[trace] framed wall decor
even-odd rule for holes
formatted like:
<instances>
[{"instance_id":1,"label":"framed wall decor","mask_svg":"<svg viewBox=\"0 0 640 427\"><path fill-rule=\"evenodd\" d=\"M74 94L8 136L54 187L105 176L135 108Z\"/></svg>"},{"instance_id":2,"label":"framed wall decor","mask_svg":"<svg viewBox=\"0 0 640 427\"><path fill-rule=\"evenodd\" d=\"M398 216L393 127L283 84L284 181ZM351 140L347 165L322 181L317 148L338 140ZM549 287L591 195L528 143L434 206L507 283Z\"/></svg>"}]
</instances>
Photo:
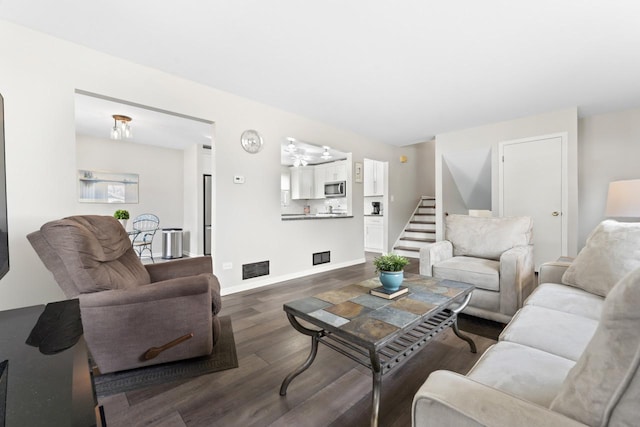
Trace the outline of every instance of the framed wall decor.
<instances>
[{"instance_id":1,"label":"framed wall decor","mask_svg":"<svg viewBox=\"0 0 640 427\"><path fill-rule=\"evenodd\" d=\"M138 189L139 175L132 173L123 173L107 172L87 170L78 170L78 184L79 202L88 203L138 203Z\"/></svg>"},{"instance_id":2,"label":"framed wall decor","mask_svg":"<svg viewBox=\"0 0 640 427\"><path fill-rule=\"evenodd\" d=\"M362 183L363 181L363 163L361 162L355 162L354 165L354 181L357 183Z\"/></svg>"}]
</instances>

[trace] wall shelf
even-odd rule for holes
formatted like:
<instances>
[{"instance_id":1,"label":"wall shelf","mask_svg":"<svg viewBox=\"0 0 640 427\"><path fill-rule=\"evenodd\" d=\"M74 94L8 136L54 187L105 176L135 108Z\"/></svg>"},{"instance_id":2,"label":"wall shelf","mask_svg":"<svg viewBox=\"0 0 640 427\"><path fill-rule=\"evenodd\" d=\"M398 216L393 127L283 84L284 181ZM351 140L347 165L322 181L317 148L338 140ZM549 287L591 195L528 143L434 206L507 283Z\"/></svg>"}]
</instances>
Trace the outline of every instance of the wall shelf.
<instances>
[{"instance_id":1,"label":"wall shelf","mask_svg":"<svg viewBox=\"0 0 640 427\"><path fill-rule=\"evenodd\" d=\"M138 203L138 183L139 179L138 174L108 172L85 170L78 170L78 193L79 201L83 203Z\"/></svg>"}]
</instances>

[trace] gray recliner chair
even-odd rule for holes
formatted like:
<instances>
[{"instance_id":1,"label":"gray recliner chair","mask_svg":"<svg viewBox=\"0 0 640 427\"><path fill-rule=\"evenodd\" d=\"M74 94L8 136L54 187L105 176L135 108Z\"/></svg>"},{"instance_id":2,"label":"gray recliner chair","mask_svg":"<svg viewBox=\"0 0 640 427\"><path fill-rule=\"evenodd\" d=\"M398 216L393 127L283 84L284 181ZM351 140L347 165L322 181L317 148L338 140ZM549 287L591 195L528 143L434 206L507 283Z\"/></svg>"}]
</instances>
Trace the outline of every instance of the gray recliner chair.
<instances>
[{"instance_id":1,"label":"gray recliner chair","mask_svg":"<svg viewBox=\"0 0 640 427\"><path fill-rule=\"evenodd\" d=\"M532 229L534 224L530 217L478 217L451 214L445 218L445 239L420 249L420 274L439 278L459 281L474 284L476 288L464 313L504 323L509 322L511 318L522 305L527 296L533 291L535 284Z\"/></svg>"},{"instance_id":2,"label":"gray recliner chair","mask_svg":"<svg viewBox=\"0 0 640 427\"><path fill-rule=\"evenodd\" d=\"M188 258L150 265L143 265L136 254L125 230L117 220L109 216L86 215L70 217L45 223L39 230L29 234L27 238L68 298L78 298L80 307L85 340L100 372L106 373L206 355L210 354L220 332L220 324L216 315L221 310L220 284L212 272L211 257Z\"/></svg>"}]
</instances>

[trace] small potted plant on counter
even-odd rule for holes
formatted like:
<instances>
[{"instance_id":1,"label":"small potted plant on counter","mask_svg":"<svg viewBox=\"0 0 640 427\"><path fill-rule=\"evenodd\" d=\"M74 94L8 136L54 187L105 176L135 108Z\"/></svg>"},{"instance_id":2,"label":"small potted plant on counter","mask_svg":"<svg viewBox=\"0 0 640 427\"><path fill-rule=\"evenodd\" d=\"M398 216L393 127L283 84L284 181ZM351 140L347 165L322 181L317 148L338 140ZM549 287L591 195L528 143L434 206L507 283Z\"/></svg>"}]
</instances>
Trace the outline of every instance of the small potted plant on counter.
<instances>
[{"instance_id":1,"label":"small potted plant on counter","mask_svg":"<svg viewBox=\"0 0 640 427\"><path fill-rule=\"evenodd\" d=\"M385 255L375 258L373 262L384 289L390 292L397 291L404 279L404 268L409 262L408 258L392 253L390 253Z\"/></svg>"},{"instance_id":2,"label":"small potted plant on counter","mask_svg":"<svg viewBox=\"0 0 640 427\"><path fill-rule=\"evenodd\" d=\"M123 209L119 209L115 211L114 216L117 220L119 220L123 227L126 229L127 221L130 217L129 213L127 210Z\"/></svg>"}]
</instances>

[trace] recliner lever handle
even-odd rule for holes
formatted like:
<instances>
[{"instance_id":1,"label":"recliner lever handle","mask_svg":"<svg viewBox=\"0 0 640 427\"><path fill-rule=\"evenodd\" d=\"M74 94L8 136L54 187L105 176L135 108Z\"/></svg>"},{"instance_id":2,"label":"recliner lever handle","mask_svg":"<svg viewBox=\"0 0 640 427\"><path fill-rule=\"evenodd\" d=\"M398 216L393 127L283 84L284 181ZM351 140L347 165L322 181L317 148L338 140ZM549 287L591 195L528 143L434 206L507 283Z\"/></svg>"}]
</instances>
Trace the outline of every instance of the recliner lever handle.
<instances>
[{"instance_id":1,"label":"recliner lever handle","mask_svg":"<svg viewBox=\"0 0 640 427\"><path fill-rule=\"evenodd\" d=\"M193 332L182 336L178 338L159 347L151 347L141 356L141 360L150 360L158 356L162 352L179 344L193 337L194 336Z\"/></svg>"}]
</instances>

